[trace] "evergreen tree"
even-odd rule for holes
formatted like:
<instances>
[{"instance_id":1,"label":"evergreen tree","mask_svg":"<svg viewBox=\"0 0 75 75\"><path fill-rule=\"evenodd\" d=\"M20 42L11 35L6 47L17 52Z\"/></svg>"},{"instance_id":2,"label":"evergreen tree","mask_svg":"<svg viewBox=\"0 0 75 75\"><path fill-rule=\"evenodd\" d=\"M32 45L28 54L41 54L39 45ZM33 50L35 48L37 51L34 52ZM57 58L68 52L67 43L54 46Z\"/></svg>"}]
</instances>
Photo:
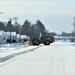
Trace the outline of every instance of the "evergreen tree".
<instances>
[{"instance_id":1,"label":"evergreen tree","mask_svg":"<svg viewBox=\"0 0 75 75\"><path fill-rule=\"evenodd\" d=\"M24 24L22 26L22 34L28 35L28 31L30 27L30 22L27 20L25 20Z\"/></svg>"},{"instance_id":2,"label":"evergreen tree","mask_svg":"<svg viewBox=\"0 0 75 75\"><path fill-rule=\"evenodd\" d=\"M0 22L0 30L5 30L5 26L3 22Z\"/></svg>"},{"instance_id":3,"label":"evergreen tree","mask_svg":"<svg viewBox=\"0 0 75 75\"><path fill-rule=\"evenodd\" d=\"M37 32L35 28L35 25L31 25L31 26L28 31L28 34L31 38L36 37L37 37Z\"/></svg>"},{"instance_id":4,"label":"evergreen tree","mask_svg":"<svg viewBox=\"0 0 75 75\"><path fill-rule=\"evenodd\" d=\"M35 26L35 28L38 33L37 33L39 37L40 33L42 33L46 31L45 25L44 27L44 23L43 25L42 22L39 20L37 20Z\"/></svg>"},{"instance_id":5,"label":"evergreen tree","mask_svg":"<svg viewBox=\"0 0 75 75\"><path fill-rule=\"evenodd\" d=\"M9 30L14 31L15 30L15 26L11 24L11 21L9 20L6 25L5 30L6 31L11 31Z\"/></svg>"}]
</instances>

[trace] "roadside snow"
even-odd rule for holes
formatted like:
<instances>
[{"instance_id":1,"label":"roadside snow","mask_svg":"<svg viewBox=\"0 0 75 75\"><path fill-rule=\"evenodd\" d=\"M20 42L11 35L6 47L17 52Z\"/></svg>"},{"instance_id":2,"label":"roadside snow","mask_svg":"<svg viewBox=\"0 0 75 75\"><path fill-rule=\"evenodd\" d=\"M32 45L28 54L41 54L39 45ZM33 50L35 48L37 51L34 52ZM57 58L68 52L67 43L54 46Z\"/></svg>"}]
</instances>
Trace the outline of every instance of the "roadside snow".
<instances>
[{"instance_id":1,"label":"roadside snow","mask_svg":"<svg viewBox=\"0 0 75 75\"><path fill-rule=\"evenodd\" d=\"M43 46L39 48L34 51L29 52L25 54L23 54L13 58L14 59L11 59L5 62L0 63L1 64L0 67L0 75L75 75L75 48L72 48L74 47L70 44L72 43L66 42L55 42L49 46ZM21 50L23 50L22 48Z\"/></svg>"},{"instance_id":2,"label":"roadside snow","mask_svg":"<svg viewBox=\"0 0 75 75\"><path fill-rule=\"evenodd\" d=\"M69 43L74 47L75 47L75 43Z\"/></svg>"},{"instance_id":3,"label":"roadside snow","mask_svg":"<svg viewBox=\"0 0 75 75\"><path fill-rule=\"evenodd\" d=\"M38 47L39 46L31 46L19 44L0 44L0 58L5 57L9 55L22 52L30 50ZM55 41L57 42L54 42L54 44L58 45L62 43L62 46L70 46L70 47L75 49L75 43L70 42L66 41L68 42L59 41Z\"/></svg>"},{"instance_id":4,"label":"roadside snow","mask_svg":"<svg viewBox=\"0 0 75 75\"><path fill-rule=\"evenodd\" d=\"M38 46L34 46L22 45L17 44L19 45L12 45L8 44L7 46L1 46L0 44L0 58L5 57L12 54L18 53L32 49L36 48Z\"/></svg>"},{"instance_id":5,"label":"roadside snow","mask_svg":"<svg viewBox=\"0 0 75 75\"><path fill-rule=\"evenodd\" d=\"M66 46L66 45L71 46L74 48L75 48L75 42L66 41L60 40L59 41L55 41L54 43L61 44L61 43Z\"/></svg>"},{"instance_id":6,"label":"roadside snow","mask_svg":"<svg viewBox=\"0 0 75 75\"><path fill-rule=\"evenodd\" d=\"M29 46L27 45L23 45L19 43L20 44L0 44L0 53L6 52L10 50L14 50L18 49Z\"/></svg>"},{"instance_id":7,"label":"roadside snow","mask_svg":"<svg viewBox=\"0 0 75 75\"><path fill-rule=\"evenodd\" d=\"M68 44L74 48L75 48L75 42L67 42Z\"/></svg>"}]
</instances>

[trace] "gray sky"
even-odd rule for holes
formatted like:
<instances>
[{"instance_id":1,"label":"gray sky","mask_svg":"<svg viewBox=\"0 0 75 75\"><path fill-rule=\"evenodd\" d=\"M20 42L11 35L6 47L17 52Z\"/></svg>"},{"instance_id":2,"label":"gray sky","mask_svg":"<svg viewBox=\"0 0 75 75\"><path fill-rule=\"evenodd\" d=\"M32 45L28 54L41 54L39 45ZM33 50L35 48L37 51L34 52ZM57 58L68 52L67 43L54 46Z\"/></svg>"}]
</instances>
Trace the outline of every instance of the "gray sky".
<instances>
[{"instance_id":1,"label":"gray sky","mask_svg":"<svg viewBox=\"0 0 75 75\"><path fill-rule=\"evenodd\" d=\"M27 19L33 23L35 23L37 19L41 20L41 21L50 32L62 33L60 32L64 31L67 32L71 32L73 29L72 22L73 24L73 18L75 15L75 1L73 0L62 0L64 1L60 0L0 0L0 12L3 12L3 15L0 14L1 17L0 18L2 21L6 21L7 23L8 19L8 18L12 17L10 18L17 16L15 17L19 17L19 18L18 22L21 23L22 23L26 20L24 19Z\"/></svg>"}]
</instances>

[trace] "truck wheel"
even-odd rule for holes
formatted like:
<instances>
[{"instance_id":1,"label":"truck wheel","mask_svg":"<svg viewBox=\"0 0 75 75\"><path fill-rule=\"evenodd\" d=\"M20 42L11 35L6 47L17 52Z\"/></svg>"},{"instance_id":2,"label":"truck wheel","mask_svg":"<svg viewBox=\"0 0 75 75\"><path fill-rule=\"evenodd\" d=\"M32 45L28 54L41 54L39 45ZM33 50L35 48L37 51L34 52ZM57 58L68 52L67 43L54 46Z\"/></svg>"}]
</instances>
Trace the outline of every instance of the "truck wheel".
<instances>
[{"instance_id":1,"label":"truck wheel","mask_svg":"<svg viewBox=\"0 0 75 75\"><path fill-rule=\"evenodd\" d=\"M36 45L36 41L34 39L33 44L34 45Z\"/></svg>"},{"instance_id":2,"label":"truck wheel","mask_svg":"<svg viewBox=\"0 0 75 75\"><path fill-rule=\"evenodd\" d=\"M40 43L40 41L38 40L36 40L35 45L39 45Z\"/></svg>"},{"instance_id":3,"label":"truck wheel","mask_svg":"<svg viewBox=\"0 0 75 75\"><path fill-rule=\"evenodd\" d=\"M48 40L47 39L44 43L44 45L50 45L50 41Z\"/></svg>"}]
</instances>

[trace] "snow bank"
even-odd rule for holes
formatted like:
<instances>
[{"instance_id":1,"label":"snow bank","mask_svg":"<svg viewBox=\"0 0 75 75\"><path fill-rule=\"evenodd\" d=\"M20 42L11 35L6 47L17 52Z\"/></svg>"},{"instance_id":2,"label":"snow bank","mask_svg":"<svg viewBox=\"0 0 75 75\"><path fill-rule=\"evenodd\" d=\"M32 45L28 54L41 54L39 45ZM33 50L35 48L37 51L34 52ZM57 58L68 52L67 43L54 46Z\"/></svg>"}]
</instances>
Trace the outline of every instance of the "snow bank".
<instances>
[{"instance_id":1,"label":"snow bank","mask_svg":"<svg viewBox=\"0 0 75 75\"><path fill-rule=\"evenodd\" d=\"M11 45L8 46L0 47L0 58L13 54L22 52L30 50L38 47L39 46L34 46L22 45L10 46Z\"/></svg>"},{"instance_id":2,"label":"snow bank","mask_svg":"<svg viewBox=\"0 0 75 75\"><path fill-rule=\"evenodd\" d=\"M70 46L71 44L74 48L75 47L75 43L70 43Z\"/></svg>"},{"instance_id":3,"label":"snow bank","mask_svg":"<svg viewBox=\"0 0 75 75\"><path fill-rule=\"evenodd\" d=\"M29 45L23 45L19 43L19 44L14 43L16 44L0 44L0 53L3 52L5 52L11 50L15 50L19 49L23 47L27 47Z\"/></svg>"}]
</instances>

